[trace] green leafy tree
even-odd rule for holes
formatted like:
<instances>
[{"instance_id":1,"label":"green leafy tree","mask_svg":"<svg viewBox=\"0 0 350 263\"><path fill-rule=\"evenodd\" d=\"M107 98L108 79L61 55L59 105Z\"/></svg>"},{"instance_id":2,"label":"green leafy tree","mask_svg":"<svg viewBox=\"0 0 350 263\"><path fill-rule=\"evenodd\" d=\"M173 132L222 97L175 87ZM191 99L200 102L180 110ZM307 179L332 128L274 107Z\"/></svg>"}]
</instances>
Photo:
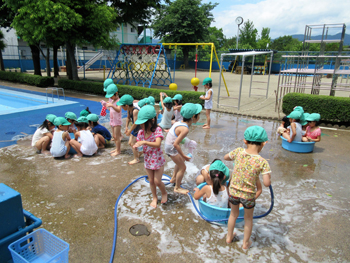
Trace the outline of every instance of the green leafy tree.
<instances>
[{"instance_id":1,"label":"green leafy tree","mask_svg":"<svg viewBox=\"0 0 350 263\"><path fill-rule=\"evenodd\" d=\"M271 42L270 48L275 50L282 51L301 51L302 49L302 42L297 39L296 39L291 36L282 36L284 37L280 37L273 40Z\"/></svg>"},{"instance_id":2,"label":"green leafy tree","mask_svg":"<svg viewBox=\"0 0 350 263\"><path fill-rule=\"evenodd\" d=\"M236 48L237 38L235 35L234 37L228 38L225 37L224 40L224 44L222 48L222 50L236 49L234 48Z\"/></svg>"},{"instance_id":3,"label":"green leafy tree","mask_svg":"<svg viewBox=\"0 0 350 263\"><path fill-rule=\"evenodd\" d=\"M159 9L156 15L152 26L154 30L154 35L157 37L163 38L165 42L178 43L185 43L208 42L210 41L209 30L209 26L214 19L211 12L217 4L208 3L204 3L200 0L176 0L167 5L162 5ZM187 46L183 46L182 49L184 57L184 61L185 67L188 67L188 61L189 51L194 49L196 47Z\"/></svg>"},{"instance_id":4,"label":"green leafy tree","mask_svg":"<svg viewBox=\"0 0 350 263\"><path fill-rule=\"evenodd\" d=\"M253 22L249 20L247 20L240 29L239 42L240 49L241 48L252 48L252 49L256 48L257 44L258 31L254 26Z\"/></svg>"},{"instance_id":5,"label":"green leafy tree","mask_svg":"<svg viewBox=\"0 0 350 263\"><path fill-rule=\"evenodd\" d=\"M263 27L261 34L261 36L259 40L257 42L257 48L262 49L266 49L268 44L270 45L271 39L269 35L270 33L270 28L265 28Z\"/></svg>"}]
</instances>

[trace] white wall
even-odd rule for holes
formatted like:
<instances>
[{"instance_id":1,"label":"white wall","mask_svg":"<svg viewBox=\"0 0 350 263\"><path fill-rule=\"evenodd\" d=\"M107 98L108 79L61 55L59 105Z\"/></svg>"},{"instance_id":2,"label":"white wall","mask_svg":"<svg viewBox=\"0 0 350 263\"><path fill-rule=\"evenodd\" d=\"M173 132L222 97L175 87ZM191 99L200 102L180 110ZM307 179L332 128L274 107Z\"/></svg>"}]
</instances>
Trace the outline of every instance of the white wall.
<instances>
[{"instance_id":1,"label":"white wall","mask_svg":"<svg viewBox=\"0 0 350 263\"><path fill-rule=\"evenodd\" d=\"M14 29L9 30L9 33L5 28L1 28L1 30L4 34L4 41L7 46L3 51L3 58L6 59L18 59L18 39Z\"/></svg>"}]
</instances>

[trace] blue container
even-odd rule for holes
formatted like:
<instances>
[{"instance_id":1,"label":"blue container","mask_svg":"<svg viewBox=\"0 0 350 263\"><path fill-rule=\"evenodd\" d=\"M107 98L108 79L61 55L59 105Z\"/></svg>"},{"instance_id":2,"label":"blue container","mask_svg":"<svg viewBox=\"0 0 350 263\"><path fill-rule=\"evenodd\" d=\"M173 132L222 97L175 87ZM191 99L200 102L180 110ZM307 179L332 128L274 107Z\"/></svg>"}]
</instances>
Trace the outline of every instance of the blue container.
<instances>
[{"instance_id":1,"label":"blue container","mask_svg":"<svg viewBox=\"0 0 350 263\"><path fill-rule=\"evenodd\" d=\"M44 229L38 229L30 234L16 241L9 245L9 249L11 253L14 263L43 263L47 262L64 263L68 262L69 244L57 237L51 233Z\"/></svg>"},{"instance_id":2,"label":"blue container","mask_svg":"<svg viewBox=\"0 0 350 263\"><path fill-rule=\"evenodd\" d=\"M229 208L221 208L205 203L201 197L198 201L199 208L201 213L207 218L210 220L215 220L228 219L232 210ZM239 217L244 217L244 208L240 206L239 213ZM199 185L198 184L197 188L200 189L207 184L203 183ZM241 222L244 220L242 219L237 219L236 223ZM227 225L227 221L222 221L224 222L219 222Z\"/></svg>"},{"instance_id":3,"label":"blue container","mask_svg":"<svg viewBox=\"0 0 350 263\"><path fill-rule=\"evenodd\" d=\"M297 142L293 141L290 143L283 137L281 135L282 143L282 147L287 150L293 152L302 153L306 153L313 152L315 142Z\"/></svg>"}]
</instances>

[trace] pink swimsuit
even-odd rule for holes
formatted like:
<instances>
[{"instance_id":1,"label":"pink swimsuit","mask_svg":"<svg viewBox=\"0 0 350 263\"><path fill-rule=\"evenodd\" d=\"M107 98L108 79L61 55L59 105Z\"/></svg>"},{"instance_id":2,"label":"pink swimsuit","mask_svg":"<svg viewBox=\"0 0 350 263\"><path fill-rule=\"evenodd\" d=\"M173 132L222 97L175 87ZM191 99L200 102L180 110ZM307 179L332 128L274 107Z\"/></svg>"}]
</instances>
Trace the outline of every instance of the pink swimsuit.
<instances>
[{"instance_id":1,"label":"pink swimsuit","mask_svg":"<svg viewBox=\"0 0 350 263\"><path fill-rule=\"evenodd\" d=\"M121 110L120 112L116 112L112 107L109 108L110 112L110 125L113 127L117 126L121 126L122 125ZM109 98L109 103L112 103L112 105L114 101L113 100ZM119 98L116 102L115 100L115 105L119 100Z\"/></svg>"},{"instance_id":2,"label":"pink swimsuit","mask_svg":"<svg viewBox=\"0 0 350 263\"><path fill-rule=\"evenodd\" d=\"M306 136L311 138L312 139L317 139L318 136L321 136L321 129L319 128L317 128L313 131L312 132L310 131L311 129L308 125L306 128Z\"/></svg>"}]
</instances>

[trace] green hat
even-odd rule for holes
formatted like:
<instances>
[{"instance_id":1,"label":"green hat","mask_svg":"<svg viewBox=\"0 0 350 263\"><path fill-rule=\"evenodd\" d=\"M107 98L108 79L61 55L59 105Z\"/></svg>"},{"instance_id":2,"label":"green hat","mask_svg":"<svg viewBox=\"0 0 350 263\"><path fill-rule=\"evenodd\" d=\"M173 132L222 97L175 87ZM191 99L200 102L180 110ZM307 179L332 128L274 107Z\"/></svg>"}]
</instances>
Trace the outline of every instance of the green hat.
<instances>
[{"instance_id":1,"label":"green hat","mask_svg":"<svg viewBox=\"0 0 350 263\"><path fill-rule=\"evenodd\" d=\"M51 114L47 114L49 115L46 115L46 120L47 120L52 123L54 123L54 121L56 117L56 115Z\"/></svg>"},{"instance_id":2,"label":"green hat","mask_svg":"<svg viewBox=\"0 0 350 263\"><path fill-rule=\"evenodd\" d=\"M299 111L303 113L304 113L304 111L303 107L299 106L297 106L292 110L295 111Z\"/></svg>"},{"instance_id":3,"label":"green hat","mask_svg":"<svg viewBox=\"0 0 350 263\"><path fill-rule=\"evenodd\" d=\"M75 114L72 112L66 112L65 115L66 120L67 119L71 119L76 121L77 119L76 114Z\"/></svg>"},{"instance_id":4,"label":"green hat","mask_svg":"<svg viewBox=\"0 0 350 263\"><path fill-rule=\"evenodd\" d=\"M287 118L300 120L302 116L302 112L300 111L294 111L290 113L287 117Z\"/></svg>"},{"instance_id":5,"label":"green hat","mask_svg":"<svg viewBox=\"0 0 350 263\"><path fill-rule=\"evenodd\" d=\"M54 125L57 126L61 125L68 126L72 124L65 119L67 118L61 117L56 117L54 121Z\"/></svg>"},{"instance_id":6,"label":"green hat","mask_svg":"<svg viewBox=\"0 0 350 263\"><path fill-rule=\"evenodd\" d=\"M174 100L182 100L183 98L181 94L177 94L171 99Z\"/></svg>"},{"instance_id":7,"label":"green hat","mask_svg":"<svg viewBox=\"0 0 350 263\"><path fill-rule=\"evenodd\" d=\"M112 97L117 91L118 93L118 89L116 85L114 84L110 84L107 88L105 97L108 98Z\"/></svg>"},{"instance_id":8,"label":"green hat","mask_svg":"<svg viewBox=\"0 0 350 263\"><path fill-rule=\"evenodd\" d=\"M209 77L208 77L204 79L202 85L205 85L209 83L212 83L212 79Z\"/></svg>"},{"instance_id":9,"label":"green hat","mask_svg":"<svg viewBox=\"0 0 350 263\"><path fill-rule=\"evenodd\" d=\"M85 117L91 113L85 109L80 112L80 116L84 116Z\"/></svg>"},{"instance_id":10,"label":"green hat","mask_svg":"<svg viewBox=\"0 0 350 263\"><path fill-rule=\"evenodd\" d=\"M133 98L131 95L127 94L123 95L117 103L118 106L129 105L133 104L134 99Z\"/></svg>"},{"instance_id":11,"label":"green hat","mask_svg":"<svg viewBox=\"0 0 350 263\"><path fill-rule=\"evenodd\" d=\"M308 123L306 119L308 117L309 117L310 114L308 113L304 113L300 121L300 124L303 126L307 124Z\"/></svg>"},{"instance_id":12,"label":"green hat","mask_svg":"<svg viewBox=\"0 0 350 263\"><path fill-rule=\"evenodd\" d=\"M111 84L114 84L113 79L109 78L107 78L104 82L103 86L104 84L104 91L106 92L107 91L107 87Z\"/></svg>"},{"instance_id":13,"label":"green hat","mask_svg":"<svg viewBox=\"0 0 350 263\"><path fill-rule=\"evenodd\" d=\"M153 96L149 96L148 98L149 102L149 105L155 105L155 100Z\"/></svg>"},{"instance_id":14,"label":"green hat","mask_svg":"<svg viewBox=\"0 0 350 263\"><path fill-rule=\"evenodd\" d=\"M226 175L224 176L229 176L229 172L230 172L228 167L220 160L217 160L213 162L210 166L209 171L213 170L217 170L222 172Z\"/></svg>"},{"instance_id":15,"label":"green hat","mask_svg":"<svg viewBox=\"0 0 350 263\"><path fill-rule=\"evenodd\" d=\"M81 116L77 119L77 123L78 122L88 123L88 121L87 117L83 116Z\"/></svg>"},{"instance_id":16,"label":"green hat","mask_svg":"<svg viewBox=\"0 0 350 263\"><path fill-rule=\"evenodd\" d=\"M195 115L201 112L202 108L203 107L199 104L187 103L181 108L181 114L184 118L189 119L193 117Z\"/></svg>"},{"instance_id":17,"label":"green hat","mask_svg":"<svg viewBox=\"0 0 350 263\"><path fill-rule=\"evenodd\" d=\"M88 121L97 122L99 119L98 115L96 114L90 114L86 117Z\"/></svg>"},{"instance_id":18,"label":"green hat","mask_svg":"<svg viewBox=\"0 0 350 263\"><path fill-rule=\"evenodd\" d=\"M168 97L166 97L165 99L164 97L163 103L172 103L172 98Z\"/></svg>"},{"instance_id":19,"label":"green hat","mask_svg":"<svg viewBox=\"0 0 350 263\"><path fill-rule=\"evenodd\" d=\"M154 119L152 118L156 117L156 112L155 108L151 105L146 105L140 109L138 113L138 117L136 121L135 122L136 125L142 124L146 122L150 119Z\"/></svg>"},{"instance_id":20,"label":"green hat","mask_svg":"<svg viewBox=\"0 0 350 263\"><path fill-rule=\"evenodd\" d=\"M143 99L138 102L138 106L141 108L147 104L148 106L150 103L150 102L148 98L145 98Z\"/></svg>"},{"instance_id":21,"label":"green hat","mask_svg":"<svg viewBox=\"0 0 350 263\"><path fill-rule=\"evenodd\" d=\"M320 121L321 116L319 116L321 115L317 113L313 113L309 115L306 119L306 121Z\"/></svg>"},{"instance_id":22,"label":"green hat","mask_svg":"<svg viewBox=\"0 0 350 263\"><path fill-rule=\"evenodd\" d=\"M244 133L244 136L245 140L255 142L263 142L268 141L268 137L266 132L265 129L259 126L249 126Z\"/></svg>"}]
</instances>

